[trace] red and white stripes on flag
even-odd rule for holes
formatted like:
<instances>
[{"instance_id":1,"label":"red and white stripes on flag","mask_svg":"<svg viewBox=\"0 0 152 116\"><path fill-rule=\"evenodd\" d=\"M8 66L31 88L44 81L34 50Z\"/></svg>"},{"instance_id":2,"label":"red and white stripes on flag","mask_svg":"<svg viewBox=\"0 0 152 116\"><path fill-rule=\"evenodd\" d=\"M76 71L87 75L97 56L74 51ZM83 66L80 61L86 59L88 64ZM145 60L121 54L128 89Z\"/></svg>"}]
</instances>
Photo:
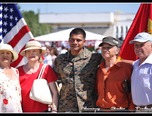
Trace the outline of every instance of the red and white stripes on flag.
<instances>
[{"instance_id":1,"label":"red and white stripes on flag","mask_svg":"<svg viewBox=\"0 0 152 116\"><path fill-rule=\"evenodd\" d=\"M1 35L2 33L2 39L0 40L2 43L6 43L10 44L19 55L18 59L11 64L11 66L16 67L20 66L26 63L27 62L26 58L21 56L19 53L20 53L23 48L24 50L25 45L29 40L33 39L33 36L30 30L21 14L19 10L17 5L15 4L1 4L0 9L2 10L1 14L2 13L2 30Z\"/></svg>"}]
</instances>

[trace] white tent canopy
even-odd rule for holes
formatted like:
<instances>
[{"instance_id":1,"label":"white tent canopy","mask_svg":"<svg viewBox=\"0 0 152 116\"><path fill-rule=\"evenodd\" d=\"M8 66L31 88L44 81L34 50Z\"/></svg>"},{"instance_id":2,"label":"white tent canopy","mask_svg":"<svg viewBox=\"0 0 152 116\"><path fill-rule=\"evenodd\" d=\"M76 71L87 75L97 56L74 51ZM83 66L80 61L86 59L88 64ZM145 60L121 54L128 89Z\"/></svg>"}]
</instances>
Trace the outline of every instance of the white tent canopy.
<instances>
[{"instance_id":1,"label":"white tent canopy","mask_svg":"<svg viewBox=\"0 0 152 116\"><path fill-rule=\"evenodd\" d=\"M40 36L35 37L35 40L40 41L68 41L70 32L75 28L71 28L66 30L61 31L48 34ZM98 34L93 33L85 30L86 34L86 40L96 40L94 41L98 40L102 40L103 36L104 38L105 36Z\"/></svg>"}]
</instances>

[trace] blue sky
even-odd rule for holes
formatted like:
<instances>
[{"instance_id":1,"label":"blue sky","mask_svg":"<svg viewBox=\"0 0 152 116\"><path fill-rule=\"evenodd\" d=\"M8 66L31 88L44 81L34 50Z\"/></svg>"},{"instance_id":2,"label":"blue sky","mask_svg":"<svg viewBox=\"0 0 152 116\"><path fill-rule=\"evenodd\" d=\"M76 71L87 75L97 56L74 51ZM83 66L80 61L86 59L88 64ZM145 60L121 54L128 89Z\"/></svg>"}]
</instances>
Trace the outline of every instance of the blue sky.
<instances>
[{"instance_id":1,"label":"blue sky","mask_svg":"<svg viewBox=\"0 0 152 116\"><path fill-rule=\"evenodd\" d=\"M140 3L109 3L63 3L65 2L61 3L62 2L58 3L53 3L49 2L51 3L19 3L19 4L21 8L21 10L27 11L32 10L37 13L39 9L40 13L80 13L85 12L83 13L88 12L113 12L118 11L124 13L136 13L140 5Z\"/></svg>"}]
</instances>

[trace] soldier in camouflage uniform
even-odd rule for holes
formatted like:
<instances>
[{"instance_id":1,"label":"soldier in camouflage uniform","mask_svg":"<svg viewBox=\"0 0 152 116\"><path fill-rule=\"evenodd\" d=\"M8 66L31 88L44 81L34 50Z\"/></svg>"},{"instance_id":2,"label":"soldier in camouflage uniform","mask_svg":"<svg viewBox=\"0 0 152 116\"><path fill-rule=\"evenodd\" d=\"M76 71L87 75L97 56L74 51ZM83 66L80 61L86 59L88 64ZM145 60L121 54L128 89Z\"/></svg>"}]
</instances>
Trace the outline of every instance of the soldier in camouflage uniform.
<instances>
[{"instance_id":1,"label":"soldier in camouflage uniform","mask_svg":"<svg viewBox=\"0 0 152 116\"><path fill-rule=\"evenodd\" d=\"M101 63L102 59L102 58L101 54L97 53L93 53L86 48L84 47L86 34L84 30L80 28L76 28L71 31L69 39L70 50L67 53L59 55L56 59L54 69L58 75L61 81L62 85L60 92L59 101L58 112L82 112L82 109L86 107L89 108L95 108L96 106L96 98L97 98L95 90L95 84L97 68L100 63Z\"/></svg>"}]
</instances>

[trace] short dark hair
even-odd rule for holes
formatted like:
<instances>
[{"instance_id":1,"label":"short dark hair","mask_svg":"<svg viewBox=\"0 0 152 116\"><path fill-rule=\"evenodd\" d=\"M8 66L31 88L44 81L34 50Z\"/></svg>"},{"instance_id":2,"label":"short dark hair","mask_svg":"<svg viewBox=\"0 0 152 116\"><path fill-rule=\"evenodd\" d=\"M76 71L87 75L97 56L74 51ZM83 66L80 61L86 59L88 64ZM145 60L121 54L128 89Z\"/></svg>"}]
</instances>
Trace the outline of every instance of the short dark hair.
<instances>
[{"instance_id":1,"label":"short dark hair","mask_svg":"<svg viewBox=\"0 0 152 116\"><path fill-rule=\"evenodd\" d=\"M85 40L86 37L86 34L84 30L81 28L74 28L70 33L69 37L70 37L74 34L82 34Z\"/></svg>"}]
</instances>

